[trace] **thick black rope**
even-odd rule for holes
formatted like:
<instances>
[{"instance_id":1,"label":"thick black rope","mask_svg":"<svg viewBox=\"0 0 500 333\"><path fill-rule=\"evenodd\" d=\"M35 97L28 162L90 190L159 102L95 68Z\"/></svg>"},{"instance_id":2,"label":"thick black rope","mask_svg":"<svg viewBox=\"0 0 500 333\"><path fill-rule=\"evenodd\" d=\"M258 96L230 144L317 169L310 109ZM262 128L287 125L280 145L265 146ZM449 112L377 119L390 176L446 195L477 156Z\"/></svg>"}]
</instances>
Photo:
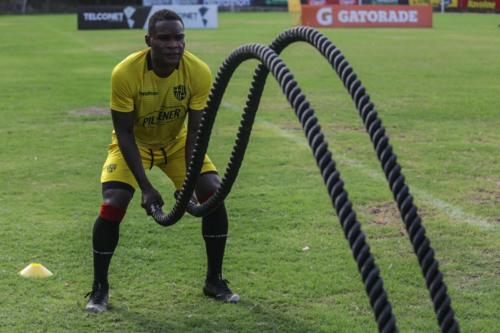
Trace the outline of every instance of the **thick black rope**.
<instances>
[{"instance_id":1,"label":"thick black rope","mask_svg":"<svg viewBox=\"0 0 500 333\"><path fill-rule=\"evenodd\" d=\"M368 94L352 68L338 48L325 36L313 29L304 27L298 27L284 32L272 43L272 48L279 52L290 44L299 40L307 42L313 46L329 61L350 94L369 135L396 202L424 276L432 300L439 325L442 332L459 332L459 326L454 317L454 312L451 306L451 299L447 293L447 288L443 280L443 276L438 267L438 262L434 256L434 251L431 247L430 241L425 234L425 229L417 212L417 208L413 202L413 198L405 181L393 150L381 121Z\"/></svg>"},{"instance_id":2,"label":"thick black rope","mask_svg":"<svg viewBox=\"0 0 500 333\"><path fill-rule=\"evenodd\" d=\"M372 141L389 183L418 258L430 293L442 332L458 332L459 328L454 316L449 297L431 247L406 185L387 137L375 110L363 86L342 54L327 38L314 29L304 27L300 27L284 31L270 46L278 53L295 41L305 41L314 46L331 64L352 96ZM288 71L283 64L274 75L294 109L302 124L337 213L358 265L381 331L397 331L394 319L376 266L370 253L352 207L343 188L343 183L328 150L313 111L293 79L283 83L279 80L287 77L283 73ZM242 47L231 54L222 66L214 83L211 96L201 124L193 156L183 188L172 211L166 216L162 214L161 207L152 207L153 216L157 222L163 225L170 225L178 221L186 209L195 216L203 216L219 205L229 192L236 178L244 155L259 102L270 66L266 58L260 59L263 63L256 70L233 151L220 188L205 204L198 205L189 201L194 189L196 178L200 171L213 123L225 89L233 72L240 63L252 57L241 59ZM372 295L373 286L379 284L384 295L378 299ZM366 259L370 257L370 269L366 270L362 263L363 255ZM391 325L387 325L387 317L381 314L390 314ZM384 300L384 306L380 306L380 299ZM375 279L373 274L376 269Z\"/></svg>"},{"instance_id":3,"label":"thick black rope","mask_svg":"<svg viewBox=\"0 0 500 333\"><path fill-rule=\"evenodd\" d=\"M269 69L280 85L301 123L328 190L333 205L336 210L361 274L380 332L398 332L395 318L380 276L378 268L367 244L359 222L349 200L341 179L321 130L314 112L290 72L274 51L262 45L253 44L243 46L234 51L223 64L214 83L214 87L204 116L202 129L198 132L198 138L208 138L197 140L196 145L196 152L192 157L187 178L184 184L182 192L187 192L186 188L192 189L189 177L195 178L192 174L198 174L200 166L199 162L206 152L207 142L198 142L202 140L208 141L209 134L203 133L211 128L224 91L234 70L244 61L250 59L258 59ZM217 207L218 201L224 199L236 177L243 158L244 151L248 142L252 125L259 102L259 98L249 98L247 103L234 149L224 177L218 190L204 205L198 206L191 203L190 208L198 209L197 214L201 211L200 207ZM258 73L254 76L250 96L256 94L260 97L268 71L261 67ZM167 216L161 216L161 211L156 207L153 212L153 216L157 222L163 225L167 225ZM184 194L184 201L192 195ZM206 122L212 122L205 126Z\"/></svg>"}]
</instances>

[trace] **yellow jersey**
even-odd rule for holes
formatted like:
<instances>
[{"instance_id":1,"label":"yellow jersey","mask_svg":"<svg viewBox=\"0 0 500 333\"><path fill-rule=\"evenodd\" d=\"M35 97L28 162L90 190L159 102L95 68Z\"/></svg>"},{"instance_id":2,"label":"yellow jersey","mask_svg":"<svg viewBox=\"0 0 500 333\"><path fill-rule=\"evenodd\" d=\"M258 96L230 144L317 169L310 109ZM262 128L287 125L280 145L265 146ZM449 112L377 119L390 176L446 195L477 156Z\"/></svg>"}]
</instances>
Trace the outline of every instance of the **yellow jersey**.
<instances>
[{"instance_id":1,"label":"yellow jersey","mask_svg":"<svg viewBox=\"0 0 500 333\"><path fill-rule=\"evenodd\" d=\"M122 112L135 112L134 131L137 146L154 149L164 147L175 139L186 135L186 128L185 121L188 108L189 109L201 112L206 106L211 86L211 73L209 68L200 58L185 50L177 68L167 77L163 78L156 75L153 70L149 48L132 54L113 68L111 79L111 89L110 108L115 111ZM117 144L116 134L113 130L112 143Z\"/></svg>"}]
</instances>

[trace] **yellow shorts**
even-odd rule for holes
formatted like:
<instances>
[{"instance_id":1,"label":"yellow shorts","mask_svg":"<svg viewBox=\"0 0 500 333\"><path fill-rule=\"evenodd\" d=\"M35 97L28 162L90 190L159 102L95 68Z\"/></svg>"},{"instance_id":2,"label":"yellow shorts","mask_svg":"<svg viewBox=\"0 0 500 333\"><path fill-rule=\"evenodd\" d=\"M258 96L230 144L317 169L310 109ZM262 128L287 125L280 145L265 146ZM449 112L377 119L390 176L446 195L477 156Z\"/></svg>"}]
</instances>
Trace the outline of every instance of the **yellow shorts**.
<instances>
[{"instance_id":1,"label":"yellow shorts","mask_svg":"<svg viewBox=\"0 0 500 333\"><path fill-rule=\"evenodd\" d=\"M139 150L145 170L152 169L153 165L159 167L171 180L174 184L177 191L181 188L185 178L186 173L185 162L185 136L176 140L164 148L158 149L151 149L139 147ZM110 144L108 148L108 155L102 169L101 178L101 183L116 181L125 183L130 185L134 188L138 187L136 180L126 163L117 144ZM204 162L202 168L201 173L214 172L218 171L207 155L205 155Z\"/></svg>"}]
</instances>

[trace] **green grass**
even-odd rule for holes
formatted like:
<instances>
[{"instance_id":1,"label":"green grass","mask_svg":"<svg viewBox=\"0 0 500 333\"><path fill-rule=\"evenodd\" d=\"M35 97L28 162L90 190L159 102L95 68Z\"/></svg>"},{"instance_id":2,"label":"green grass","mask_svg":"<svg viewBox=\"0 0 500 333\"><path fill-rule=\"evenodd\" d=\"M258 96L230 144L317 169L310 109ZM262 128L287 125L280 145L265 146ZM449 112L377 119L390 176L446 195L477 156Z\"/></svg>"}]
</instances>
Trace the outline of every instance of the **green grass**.
<instances>
[{"instance_id":1,"label":"green grass","mask_svg":"<svg viewBox=\"0 0 500 333\"><path fill-rule=\"evenodd\" d=\"M269 78L244 164L226 204L230 215L230 231L224 273L244 299L238 306L223 305L204 298L201 289L206 262L198 220L188 216L172 228L161 228L144 215L136 195L121 229L120 245L111 266L111 312L93 316L83 311L92 276L91 231L101 199L99 177L111 131L110 116L85 114L82 110L108 107L110 70L129 53L143 47L143 31L76 31L75 15L48 16L0 16L0 107L2 118L0 125L0 262L0 332L374 332L376 326L361 279L299 125L274 79ZM372 97L390 137L440 263L460 326L464 332L494 332L499 325L498 309L500 270L500 109L500 32L498 15L435 14L434 29L339 29L322 31L342 50ZM438 332L437 322L416 260L375 156L350 99L332 70L314 49L300 43L285 50L283 57L315 108L381 271L401 332ZM187 37L188 49L207 61L214 73L232 49L249 42L267 43L293 23L287 13L222 13L218 30L190 30ZM215 125L209 151L220 170L225 169L256 60L247 62L234 74ZM47 280L22 279L16 273L35 260L56 273ZM173 186L156 171L151 176L171 208Z\"/></svg>"}]
</instances>

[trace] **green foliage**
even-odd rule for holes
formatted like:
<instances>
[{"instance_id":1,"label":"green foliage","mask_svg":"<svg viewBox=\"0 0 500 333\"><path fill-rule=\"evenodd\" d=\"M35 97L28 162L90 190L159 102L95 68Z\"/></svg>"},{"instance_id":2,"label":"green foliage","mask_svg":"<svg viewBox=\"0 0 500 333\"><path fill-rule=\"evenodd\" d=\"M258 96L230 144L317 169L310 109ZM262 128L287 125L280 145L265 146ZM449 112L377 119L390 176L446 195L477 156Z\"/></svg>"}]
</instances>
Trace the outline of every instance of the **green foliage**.
<instances>
[{"instance_id":1,"label":"green foliage","mask_svg":"<svg viewBox=\"0 0 500 333\"><path fill-rule=\"evenodd\" d=\"M237 305L218 304L203 297L201 290L206 262L199 220L187 216L175 226L164 229L145 216L136 195L121 229L120 245L111 266L111 312L101 315L89 315L83 310L92 279L91 231L100 201L99 177L112 126L107 112L110 69L132 51L142 48L144 31L76 31L75 15L0 17L0 103L2 118L0 125L0 261L0 332L376 332L376 325L357 269L298 123L273 78L269 78L241 173L226 204L230 215L230 231L224 273L244 299ZM435 15L434 29L342 29L322 31L343 51L372 97L390 137L440 263L459 322L464 332L494 332L498 322L500 242L499 89L500 85L500 38L497 15ZM437 323L416 259L371 146L347 93L325 61L311 48L301 43L285 50L283 57L315 108L381 272L402 332L438 332ZM192 30L187 33L188 49L207 61L214 73L232 49L246 43L268 43L293 22L287 13L221 13L218 30ZM225 168L256 61L247 62L234 75L217 119L208 153L222 172ZM56 275L46 280L25 280L16 273L31 262L41 262ZM173 186L157 171L150 174L171 208Z\"/></svg>"}]
</instances>

